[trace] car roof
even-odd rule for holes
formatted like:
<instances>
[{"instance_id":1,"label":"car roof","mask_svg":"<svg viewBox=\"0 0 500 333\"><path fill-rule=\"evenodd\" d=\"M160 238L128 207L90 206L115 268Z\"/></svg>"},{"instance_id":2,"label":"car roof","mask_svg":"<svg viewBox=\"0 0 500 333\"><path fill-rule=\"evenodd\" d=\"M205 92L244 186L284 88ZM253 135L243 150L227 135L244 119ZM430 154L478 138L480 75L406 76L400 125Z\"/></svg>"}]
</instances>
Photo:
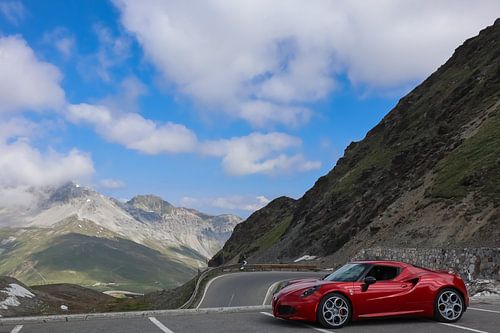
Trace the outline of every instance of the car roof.
<instances>
[{"instance_id":1,"label":"car roof","mask_svg":"<svg viewBox=\"0 0 500 333\"><path fill-rule=\"evenodd\" d=\"M388 260L355 260L357 261L352 261L352 263L357 263L372 264L383 265L398 266L402 266L406 267L411 265L403 262Z\"/></svg>"}]
</instances>

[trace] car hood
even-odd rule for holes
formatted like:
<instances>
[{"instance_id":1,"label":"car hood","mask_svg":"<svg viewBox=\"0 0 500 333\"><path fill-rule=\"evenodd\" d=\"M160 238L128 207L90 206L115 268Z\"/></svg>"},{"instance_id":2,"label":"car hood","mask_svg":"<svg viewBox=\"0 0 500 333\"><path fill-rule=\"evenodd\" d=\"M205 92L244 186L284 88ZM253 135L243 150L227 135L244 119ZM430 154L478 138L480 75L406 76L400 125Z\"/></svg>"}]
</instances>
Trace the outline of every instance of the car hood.
<instances>
[{"instance_id":1,"label":"car hood","mask_svg":"<svg viewBox=\"0 0 500 333\"><path fill-rule=\"evenodd\" d=\"M292 280L288 281L288 284L276 294L278 297L282 295L289 294L289 293L304 289L310 288L318 285L329 284L334 283L330 281L320 280L321 279L307 278L309 279L304 279Z\"/></svg>"}]
</instances>

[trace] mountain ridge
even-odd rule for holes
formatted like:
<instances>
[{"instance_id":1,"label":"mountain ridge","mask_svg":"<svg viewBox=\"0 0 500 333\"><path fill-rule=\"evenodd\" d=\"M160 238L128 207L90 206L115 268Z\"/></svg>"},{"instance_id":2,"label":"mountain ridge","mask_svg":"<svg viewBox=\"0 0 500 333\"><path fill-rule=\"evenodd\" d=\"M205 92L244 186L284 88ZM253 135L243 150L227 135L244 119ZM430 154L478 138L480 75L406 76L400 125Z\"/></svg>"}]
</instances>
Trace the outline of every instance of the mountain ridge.
<instances>
[{"instance_id":1,"label":"mountain ridge","mask_svg":"<svg viewBox=\"0 0 500 333\"><path fill-rule=\"evenodd\" d=\"M209 263L213 265L235 261L240 254L246 254L250 261L265 262L289 261L306 254L324 257L351 257L361 248L377 245L398 246L458 246L497 245L500 241L500 159L500 63L500 20L496 20L494 25L482 30L479 35L464 42L447 62L401 100L361 141L351 143L329 173L319 178L296 204L278 212L286 218L278 219L259 219L263 215L272 215L278 211L269 204L240 224L223 248ZM256 240L249 236L256 225L262 228L272 226L274 231L266 233Z\"/></svg>"},{"instance_id":2,"label":"mountain ridge","mask_svg":"<svg viewBox=\"0 0 500 333\"><path fill-rule=\"evenodd\" d=\"M10 275L30 284L60 283L67 282L108 289L117 284L134 291L150 290L175 287L191 278L199 267L204 267L208 259L219 250L230 235L235 225L242 221L239 217L229 214L213 216L190 209L175 207L158 196L148 195L137 196L125 203L99 193L91 188L69 182L58 187L40 190L40 203L17 213L7 212L8 217L17 216L16 227L0 228L0 275ZM79 265L74 259L83 253L95 253L87 265ZM127 270L117 267L120 258L127 258L131 266L126 269L138 274L128 274ZM102 252L95 252L94 248L100 248ZM110 272L108 267L115 267ZM142 253L138 258L136 253Z\"/></svg>"}]
</instances>

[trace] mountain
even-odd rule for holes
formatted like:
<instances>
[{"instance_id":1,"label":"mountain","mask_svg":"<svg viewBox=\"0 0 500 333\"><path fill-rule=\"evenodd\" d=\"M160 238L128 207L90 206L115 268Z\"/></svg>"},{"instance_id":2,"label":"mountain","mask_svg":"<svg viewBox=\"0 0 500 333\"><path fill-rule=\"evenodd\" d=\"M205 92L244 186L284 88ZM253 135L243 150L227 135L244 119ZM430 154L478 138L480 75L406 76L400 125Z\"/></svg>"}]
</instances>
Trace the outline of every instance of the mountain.
<instances>
[{"instance_id":1,"label":"mountain","mask_svg":"<svg viewBox=\"0 0 500 333\"><path fill-rule=\"evenodd\" d=\"M16 226L0 228L0 275L10 275L28 284L73 283L89 286L104 290L115 289L125 289L131 291L139 291L168 288L179 285L193 276L198 268L206 265L206 261L218 251L229 237L234 227L242 220L234 215L211 216L188 208L176 207L156 196L150 195L137 196L124 203L101 194L90 188L73 183L68 183L56 188L34 189L40 199L38 204L24 210L13 211L4 209L0 214L0 219Z\"/></svg>"},{"instance_id":2,"label":"mountain","mask_svg":"<svg viewBox=\"0 0 500 333\"><path fill-rule=\"evenodd\" d=\"M406 96L359 142L351 143L333 169L320 179L298 200L279 198L253 214L244 222L238 225L233 234L223 248L208 264L213 265L235 261L242 252L248 255L250 262L290 261L305 254L333 258L349 258L362 248L374 246L432 247L469 246L498 246L500 241L500 19L456 49L452 57L434 73Z\"/></svg>"}]
</instances>

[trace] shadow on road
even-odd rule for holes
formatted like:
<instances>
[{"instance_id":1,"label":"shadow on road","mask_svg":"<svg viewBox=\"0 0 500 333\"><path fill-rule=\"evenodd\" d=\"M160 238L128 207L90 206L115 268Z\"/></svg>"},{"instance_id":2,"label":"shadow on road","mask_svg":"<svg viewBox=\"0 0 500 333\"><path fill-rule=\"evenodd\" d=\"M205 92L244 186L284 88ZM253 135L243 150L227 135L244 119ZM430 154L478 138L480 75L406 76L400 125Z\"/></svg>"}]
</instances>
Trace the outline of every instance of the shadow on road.
<instances>
[{"instance_id":1,"label":"shadow on road","mask_svg":"<svg viewBox=\"0 0 500 333\"><path fill-rule=\"evenodd\" d=\"M434 321L425 318L409 317L394 317L392 318L386 318L366 319L349 323L347 326L354 328L356 327L363 328L369 326L373 327L388 326L399 326L404 325L406 326L414 324L433 323ZM269 317L264 317L261 319L270 325L281 328L285 327L297 329L301 328L308 329L307 325L319 328L323 328L322 326L314 322L298 321L286 320Z\"/></svg>"}]
</instances>

